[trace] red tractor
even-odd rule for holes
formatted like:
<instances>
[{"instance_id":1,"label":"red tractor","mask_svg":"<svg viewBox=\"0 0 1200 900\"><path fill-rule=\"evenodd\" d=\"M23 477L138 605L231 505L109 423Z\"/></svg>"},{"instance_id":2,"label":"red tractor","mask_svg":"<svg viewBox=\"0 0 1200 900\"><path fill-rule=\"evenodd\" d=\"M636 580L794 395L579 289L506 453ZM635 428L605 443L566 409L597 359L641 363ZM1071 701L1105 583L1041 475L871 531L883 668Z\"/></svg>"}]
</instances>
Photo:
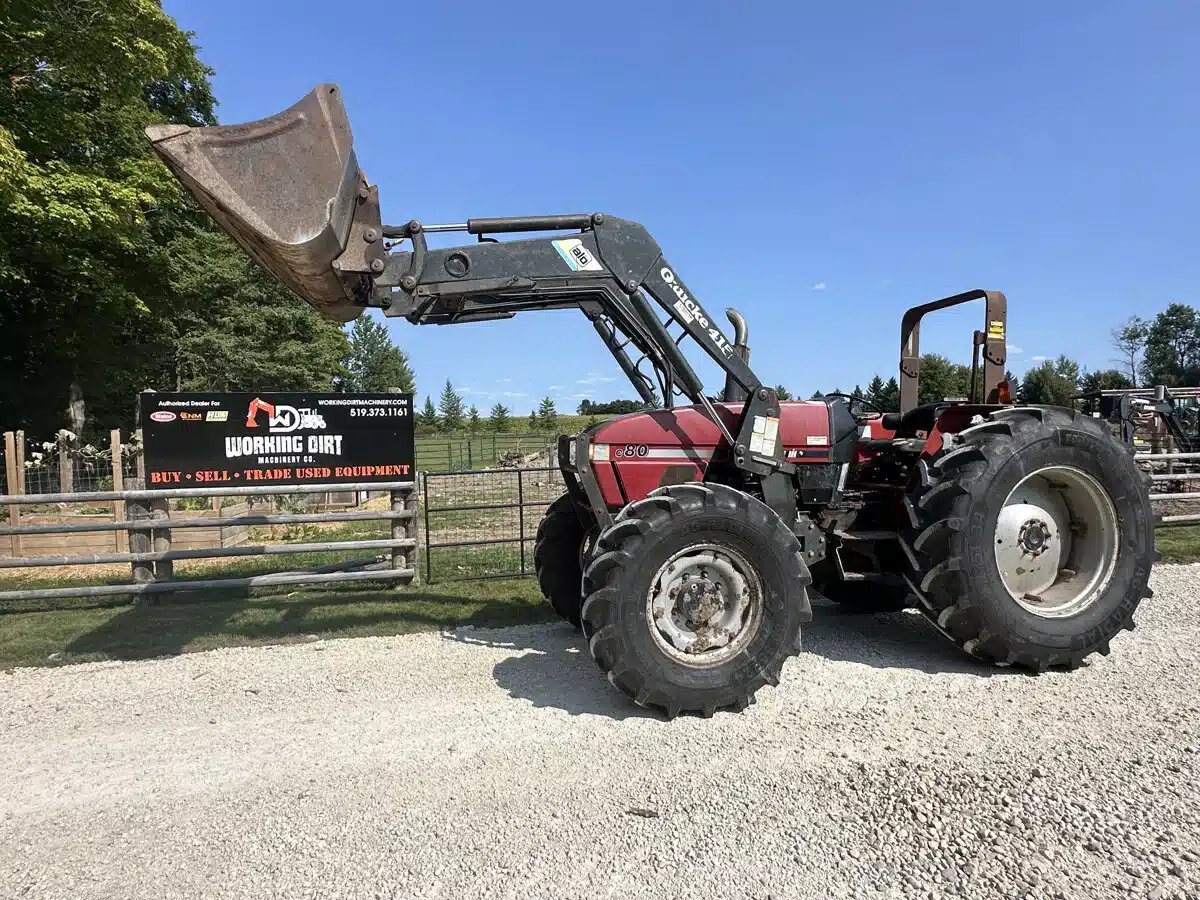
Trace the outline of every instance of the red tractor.
<instances>
[{"instance_id":1,"label":"red tractor","mask_svg":"<svg viewBox=\"0 0 1200 900\"><path fill-rule=\"evenodd\" d=\"M835 394L808 402L784 402L750 370L745 321L730 309L735 335L729 339L639 223L597 214L475 219L453 225L382 225L377 191L359 169L338 87L324 84L274 118L228 127L157 126L147 130L156 151L209 213L263 266L316 308L344 322L373 306L417 324L450 324L508 318L523 311L572 308L583 311L651 411L610 419L558 443L566 493L550 507L537 535L536 558L540 586L557 612L582 629L591 655L613 684L639 704L675 714L745 708L763 684L777 682L784 661L799 650L801 627L811 619L810 591L847 604L917 608L947 637L981 660L1033 670L1076 667L1133 622L1155 555L1148 482L1125 447L1097 421L1066 409L1012 406L1004 378L1006 308L1002 293L976 290L910 309L902 324L901 410L880 411L861 398ZM985 301L985 328L975 334L971 396L918 406L920 320L927 312L974 300ZM709 396L681 348L695 343L726 372L721 396ZM427 233L468 232L478 243L430 250ZM499 241L496 235L549 231L558 235Z\"/></svg>"}]
</instances>

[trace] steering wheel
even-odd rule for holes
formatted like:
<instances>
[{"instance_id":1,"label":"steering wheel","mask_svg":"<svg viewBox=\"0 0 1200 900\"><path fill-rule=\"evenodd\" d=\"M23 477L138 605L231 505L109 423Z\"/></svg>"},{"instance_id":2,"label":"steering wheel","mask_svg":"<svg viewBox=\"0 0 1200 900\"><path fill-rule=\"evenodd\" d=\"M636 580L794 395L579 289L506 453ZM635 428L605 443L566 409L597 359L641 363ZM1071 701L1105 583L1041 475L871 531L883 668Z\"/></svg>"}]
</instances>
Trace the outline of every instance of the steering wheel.
<instances>
[{"instance_id":1,"label":"steering wheel","mask_svg":"<svg viewBox=\"0 0 1200 900\"><path fill-rule=\"evenodd\" d=\"M825 395L829 397L839 397L848 401L849 412L855 420L860 422L880 420L885 412L875 403L863 397L839 392L835 392Z\"/></svg>"}]
</instances>

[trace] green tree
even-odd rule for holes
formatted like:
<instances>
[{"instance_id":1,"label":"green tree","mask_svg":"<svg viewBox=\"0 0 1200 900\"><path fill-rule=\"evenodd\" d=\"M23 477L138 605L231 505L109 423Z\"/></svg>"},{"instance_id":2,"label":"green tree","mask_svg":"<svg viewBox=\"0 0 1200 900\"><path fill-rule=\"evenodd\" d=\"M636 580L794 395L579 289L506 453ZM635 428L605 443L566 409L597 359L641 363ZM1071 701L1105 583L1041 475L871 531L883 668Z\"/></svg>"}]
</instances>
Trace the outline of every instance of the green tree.
<instances>
[{"instance_id":1,"label":"green tree","mask_svg":"<svg viewBox=\"0 0 1200 900\"><path fill-rule=\"evenodd\" d=\"M185 209L178 184L153 154L141 132L145 126L165 120L200 126L214 122L209 70L197 60L194 44L154 0L77 0L71 3L17 2L7 4L0 19L0 301L0 422L46 435L61 425L69 394L83 397L91 415L121 417L101 425L129 424L134 386L169 382L173 335L167 323L175 299L167 281L168 242Z\"/></svg>"},{"instance_id":2,"label":"green tree","mask_svg":"<svg viewBox=\"0 0 1200 900\"><path fill-rule=\"evenodd\" d=\"M1150 324L1145 320L1135 315L1130 317L1126 322L1111 331L1113 348L1118 351L1118 358L1121 370L1128 378L1131 386L1136 387L1139 364L1139 358L1143 355Z\"/></svg>"},{"instance_id":3,"label":"green tree","mask_svg":"<svg viewBox=\"0 0 1200 900\"><path fill-rule=\"evenodd\" d=\"M416 421L417 429L423 433L434 433L440 430L441 423L439 419L437 410L430 396L427 395L423 408L416 416Z\"/></svg>"},{"instance_id":4,"label":"green tree","mask_svg":"<svg viewBox=\"0 0 1200 900\"><path fill-rule=\"evenodd\" d=\"M884 412L899 412L899 386L894 376L885 382L880 375L875 375L869 383L863 396L876 406L880 410Z\"/></svg>"},{"instance_id":5,"label":"green tree","mask_svg":"<svg viewBox=\"0 0 1200 900\"><path fill-rule=\"evenodd\" d=\"M1106 390L1130 388L1134 386L1128 376L1122 371L1115 369L1110 369L1087 373L1079 381L1079 392L1084 394ZM1098 400L1083 400L1080 407L1087 413L1092 413L1099 410Z\"/></svg>"},{"instance_id":6,"label":"green tree","mask_svg":"<svg viewBox=\"0 0 1200 900\"><path fill-rule=\"evenodd\" d=\"M173 296L179 299L178 313L164 324L165 339L173 346L165 371L144 385L152 388L203 391L331 390L336 382L349 380L344 363L352 348L341 326L323 318L250 261L224 234L196 225L184 226L169 244L168 283Z\"/></svg>"},{"instance_id":7,"label":"green tree","mask_svg":"<svg viewBox=\"0 0 1200 900\"><path fill-rule=\"evenodd\" d=\"M556 430L558 424L557 419L557 413L554 401L551 397L547 396L542 399L536 412L536 417L537 427L543 430L550 431Z\"/></svg>"},{"instance_id":8,"label":"green tree","mask_svg":"<svg viewBox=\"0 0 1200 900\"><path fill-rule=\"evenodd\" d=\"M443 428L446 432L455 432L462 430L464 413L464 402L462 398L454 389L451 382L448 378L439 399L438 407Z\"/></svg>"},{"instance_id":9,"label":"green tree","mask_svg":"<svg viewBox=\"0 0 1200 900\"><path fill-rule=\"evenodd\" d=\"M1039 366L1026 372L1023 378L1021 388L1021 399L1024 403L1069 406L1071 397L1078 391L1080 372L1080 368L1076 362L1064 356L1060 356L1055 360L1045 360Z\"/></svg>"},{"instance_id":10,"label":"green tree","mask_svg":"<svg viewBox=\"0 0 1200 900\"><path fill-rule=\"evenodd\" d=\"M794 399L792 393L787 388L780 384L775 386L775 390L778 400L783 401L789 401Z\"/></svg>"},{"instance_id":11,"label":"green tree","mask_svg":"<svg viewBox=\"0 0 1200 900\"><path fill-rule=\"evenodd\" d=\"M1200 384L1200 317L1192 306L1173 302L1151 322L1146 330L1141 370L1146 385L1193 386Z\"/></svg>"},{"instance_id":12,"label":"green tree","mask_svg":"<svg viewBox=\"0 0 1200 900\"><path fill-rule=\"evenodd\" d=\"M651 407L639 400L620 399L616 400L596 403L589 400L583 401L578 408L578 414L583 415L587 414L606 415L618 415L645 410Z\"/></svg>"},{"instance_id":13,"label":"green tree","mask_svg":"<svg viewBox=\"0 0 1200 900\"><path fill-rule=\"evenodd\" d=\"M1096 391L1131 388L1135 386L1126 373L1116 369L1109 369L1087 373L1079 380L1079 391L1084 393Z\"/></svg>"},{"instance_id":14,"label":"green tree","mask_svg":"<svg viewBox=\"0 0 1200 900\"><path fill-rule=\"evenodd\" d=\"M479 410L476 405L472 404L469 409L467 415L467 425L468 431L472 434L478 434L481 430L482 424Z\"/></svg>"},{"instance_id":15,"label":"green tree","mask_svg":"<svg viewBox=\"0 0 1200 900\"><path fill-rule=\"evenodd\" d=\"M510 410L502 404L498 403L491 408L489 416L489 421L491 429L497 432L507 432L510 428L511 424L510 415Z\"/></svg>"},{"instance_id":16,"label":"green tree","mask_svg":"<svg viewBox=\"0 0 1200 900\"><path fill-rule=\"evenodd\" d=\"M350 391L371 392L383 392L396 387L405 392L412 392L415 388L414 376L405 353L395 345L385 325L368 314L364 314L355 321L351 329L349 341L350 347L345 388Z\"/></svg>"},{"instance_id":17,"label":"green tree","mask_svg":"<svg viewBox=\"0 0 1200 900\"><path fill-rule=\"evenodd\" d=\"M1010 398L1015 399L1020 396L1021 386L1021 380L1015 373L1010 370L1006 370L1005 375L1005 379L1009 386Z\"/></svg>"},{"instance_id":18,"label":"green tree","mask_svg":"<svg viewBox=\"0 0 1200 900\"><path fill-rule=\"evenodd\" d=\"M970 368L966 365L955 363L939 353L922 354L921 360L918 399L919 404L931 403L950 398L965 398L969 392L970 382Z\"/></svg>"},{"instance_id":19,"label":"green tree","mask_svg":"<svg viewBox=\"0 0 1200 900\"><path fill-rule=\"evenodd\" d=\"M540 427L540 422L538 416L537 411L533 410L529 415L527 422L528 431L537 431Z\"/></svg>"}]
</instances>

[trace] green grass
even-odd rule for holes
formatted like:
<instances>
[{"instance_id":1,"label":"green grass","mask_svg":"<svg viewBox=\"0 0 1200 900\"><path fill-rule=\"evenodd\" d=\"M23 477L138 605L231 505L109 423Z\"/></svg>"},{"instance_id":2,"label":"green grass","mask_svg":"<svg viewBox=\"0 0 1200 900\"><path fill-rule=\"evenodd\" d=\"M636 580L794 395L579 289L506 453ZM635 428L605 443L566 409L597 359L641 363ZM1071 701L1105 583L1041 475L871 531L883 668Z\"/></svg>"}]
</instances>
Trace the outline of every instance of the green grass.
<instances>
[{"instance_id":1,"label":"green grass","mask_svg":"<svg viewBox=\"0 0 1200 900\"><path fill-rule=\"evenodd\" d=\"M1182 526L1178 527L1159 528L1156 532L1156 545L1163 563L1190 563L1200 561L1200 526Z\"/></svg>"},{"instance_id":2,"label":"green grass","mask_svg":"<svg viewBox=\"0 0 1200 900\"><path fill-rule=\"evenodd\" d=\"M0 668L117 659L141 659L232 646L295 642L313 635L330 638L401 634L466 624L491 627L549 620L552 615L532 578L513 578L389 588L382 583L199 591L137 601L126 598L89 598L0 602ZM176 564L177 580L246 576L372 556L376 551L344 551ZM434 550L434 576L445 579L518 571L520 563L517 545ZM0 590L128 583L127 572L98 577L80 569L67 578L50 571L0 579ZM379 523L350 523L336 529L294 529L290 541L369 539L385 536ZM417 559L421 574L425 571L424 558Z\"/></svg>"},{"instance_id":3,"label":"green grass","mask_svg":"<svg viewBox=\"0 0 1200 900\"><path fill-rule=\"evenodd\" d=\"M143 659L222 647L295 642L313 635L324 638L394 635L463 625L498 626L545 621L553 616L531 578L396 588L323 588L306 586L283 593L278 589L249 592L220 591L182 595L161 603L120 602L109 605L89 605L80 601L55 601L56 609L0 613L0 668L119 659Z\"/></svg>"}]
</instances>

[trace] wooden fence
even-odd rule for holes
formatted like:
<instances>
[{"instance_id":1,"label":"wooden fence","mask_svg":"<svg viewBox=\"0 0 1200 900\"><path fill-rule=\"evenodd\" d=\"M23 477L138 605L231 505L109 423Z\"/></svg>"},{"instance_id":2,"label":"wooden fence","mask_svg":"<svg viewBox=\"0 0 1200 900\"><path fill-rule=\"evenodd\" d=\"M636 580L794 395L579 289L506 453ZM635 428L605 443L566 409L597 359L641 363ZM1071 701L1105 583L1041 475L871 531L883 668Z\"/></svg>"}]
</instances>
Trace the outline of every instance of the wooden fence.
<instances>
[{"instance_id":1,"label":"wooden fence","mask_svg":"<svg viewBox=\"0 0 1200 900\"><path fill-rule=\"evenodd\" d=\"M0 559L0 570L69 566L130 564L131 583L87 585L0 591L0 600L38 600L109 596L149 596L179 591L376 580L403 584L412 581L416 562L415 518L416 514L415 483L406 482L289 486L290 494L320 494L335 490L388 492L391 499L387 509L366 511L268 514L180 515L169 510L172 499L226 497L247 498L278 493L278 486L144 490L138 481L131 489L84 494L0 495L0 504L18 508L41 503L120 502L125 510L124 516L111 522L10 524L0 528L0 537L19 538L77 534L96 535L124 534L127 538L128 551L80 554L29 555ZM236 528L263 525L364 522L373 520L390 523L390 537L378 539L192 548L174 538L181 531L209 528ZM182 560L214 559L373 550L367 558L239 578L175 579L174 562Z\"/></svg>"}]
</instances>

